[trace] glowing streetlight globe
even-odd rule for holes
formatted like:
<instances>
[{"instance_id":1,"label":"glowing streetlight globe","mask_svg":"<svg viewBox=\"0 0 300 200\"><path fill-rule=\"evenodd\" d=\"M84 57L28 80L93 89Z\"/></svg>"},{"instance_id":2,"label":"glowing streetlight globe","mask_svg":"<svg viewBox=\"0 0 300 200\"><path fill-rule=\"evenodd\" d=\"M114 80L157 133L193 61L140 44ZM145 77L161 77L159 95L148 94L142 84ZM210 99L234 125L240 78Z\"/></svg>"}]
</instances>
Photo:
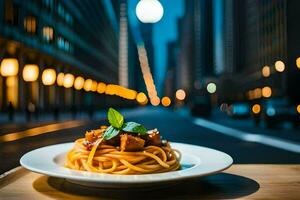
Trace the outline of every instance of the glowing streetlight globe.
<instances>
[{"instance_id":1,"label":"glowing streetlight globe","mask_svg":"<svg viewBox=\"0 0 300 200\"><path fill-rule=\"evenodd\" d=\"M4 58L1 62L0 69L1 67L0 71L2 76L6 77L11 76L16 76L18 74L19 66L18 60L14 58Z\"/></svg>"},{"instance_id":2,"label":"glowing streetlight globe","mask_svg":"<svg viewBox=\"0 0 300 200\"><path fill-rule=\"evenodd\" d=\"M215 93L217 88L215 83L212 83L212 82L208 84L207 87L207 91L211 94Z\"/></svg>"},{"instance_id":3,"label":"glowing streetlight globe","mask_svg":"<svg viewBox=\"0 0 300 200\"><path fill-rule=\"evenodd\" d=\"M76 78L74 82L74 88L77 90L81 90L84 86L84 78L80 76L76 77Z\"/></svg>"},{"instance_id":4,"label":"glowing streetlight globe","mask_svg":"<svg viewBox=\"0 0 300 200\"><path fill-rule=\"evenodd\" d=\"M53 85L55 83L56 77L56 71L53 69L48 68L50 69L45 69L42 74L42 81L44 85Z\"/></svg>"},{"instance_id":5,"label":"glowing streetlight globe","mask_svg":"<svg viewBox=\"0 0 300 200\"><path fill-rule=\"evenodd\" d=\"M24 81L28 82L32 82L37 80L38 79L39 71L39 67L37 65L33 64L26 64L23 69L23 73L22 73Z\"/></svg>"},{"instance_id":6,"label":"glowing streetlight globe","mask_svg":"<svg viewBox=\"0 0 300 200\"><path fill-rule=\"evenodd\" d=\"M66 73L64 77L63 86L66 88L71 88L72 87L74 83L74 79L76 79L73 77L75 76L69 73L67 75Z\"/></svg>"},{"instance_id":7,"label":"glowing streetlight globe","mask_svg":"<svg viewBox=\"0 0 300 200\"><path fill-rule=\"evenodd\" d=\"M158 0L140 0L136 7L136 14L139 20L144 23L155 23L159 21L162 17L164 12L164 10L161 4Z\"/></svg>"}]
</instances>

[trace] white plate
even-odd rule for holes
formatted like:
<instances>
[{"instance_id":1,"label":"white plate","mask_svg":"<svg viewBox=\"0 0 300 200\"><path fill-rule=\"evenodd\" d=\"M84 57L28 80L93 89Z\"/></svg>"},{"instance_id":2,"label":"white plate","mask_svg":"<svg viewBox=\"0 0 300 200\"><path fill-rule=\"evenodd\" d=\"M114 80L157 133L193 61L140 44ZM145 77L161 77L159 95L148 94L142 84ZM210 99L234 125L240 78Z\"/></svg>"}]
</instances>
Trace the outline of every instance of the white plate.
<instances>
[{"instance_id":1,"label":"white plate","mask_svg":"<svg viewBox=\"0 0 300 200\"><path fill-rule=\"evenodd\" d=\"M231 166L233 160L228 154L212 149L204 147L179 143L171 143L172 148L179 150L182 155L181 164L183 169L177 171L153 174L137 175L121 175L103 174L73 170L64 167L65 157L66 153L73 147L74 143L63 143L65 144L60 144L48 146L34 150L23 155L20 161L21 165L31 171L54 177L64 178L71 182L83 185L92 186L111 188L130 187L142 187L146 185L155 185L169 183L190 178L194 178L214 174L219 172Z\"/></svg>"}]
</instances>

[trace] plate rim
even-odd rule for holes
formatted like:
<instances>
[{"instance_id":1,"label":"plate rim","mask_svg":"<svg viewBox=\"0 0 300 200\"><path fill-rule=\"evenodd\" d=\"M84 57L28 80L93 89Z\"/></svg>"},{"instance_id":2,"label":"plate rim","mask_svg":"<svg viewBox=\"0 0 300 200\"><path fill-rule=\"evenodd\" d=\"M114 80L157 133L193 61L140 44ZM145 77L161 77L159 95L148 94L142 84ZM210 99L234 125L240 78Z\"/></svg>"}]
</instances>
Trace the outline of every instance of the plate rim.
<instances>
[{"instance_id":1,"label":"plate rim","mask_svg":"<svg viewBox=\"0 0 300 200\"><path fill-rule=\"evenodd\" d=\"M33 172L45 175L54 177L67 179L76 181L89 183L108 184L120 185L123 184L129 184L131 185L141 183L145 183L170 182L178 180L183 180L190 179L207 176L219 173L227 169L232 166L233 162L233 158L228 154L224 152L208 147L191 144L186 143L170 142L172 147L172 145L177 145L190 146L196 148L200 148L215 152L219 154L223 154L227 159L227 163L223 167L213 171L199 174L199 173L186 174L183 176L171 176L167 178L159 179L142 179L142 178L127 180L129 179L121 179L117 180L101 178L97 179L92 179L88 176L84 176L83 173L98 176L100 175L106 177L111 176L138 177L153 176L153 175L157 176L163 174L169 174L179 172L183 173L187 170L192 170L193 168L177 171L168 172L151 174L127 175L100 174L95 172L88 172L69 169L62 166L58 166L53 160L52 162L56 165L58 169L63 168L63 170L69 170L79 175L63 174L51 171L48 171L44 169L38 169L27 164L23 161L29 156L37 151L40 151L44 149L52 148L60 146L69 145L73 145L75 142L68 142L66 143L61 143L49 145L32 150L26 153L21 157L20 162L21 166ZM59 153L64 153L70 149L63 150ZM57 154L52 157L54 158L60 154ZM197 164L196 168L199 167Z\"/></svg>"}]
</instances>

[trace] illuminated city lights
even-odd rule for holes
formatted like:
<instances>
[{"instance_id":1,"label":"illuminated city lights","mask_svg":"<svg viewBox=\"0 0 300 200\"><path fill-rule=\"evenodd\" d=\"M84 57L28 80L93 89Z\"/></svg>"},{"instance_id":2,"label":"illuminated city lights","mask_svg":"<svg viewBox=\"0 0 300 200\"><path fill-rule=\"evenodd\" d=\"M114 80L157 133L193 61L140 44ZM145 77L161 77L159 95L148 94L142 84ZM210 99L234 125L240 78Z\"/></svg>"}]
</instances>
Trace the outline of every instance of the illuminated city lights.
<instances>
[{"instance_id":1,"label":"illuminated city lights","mask_svg":"<svg viewBox=\"0 0 300 200\"><path fill-rule=\"evenodd\" d=\"M168 97L163 97L161 101L162 105L166 107L168 107L171 103L171 99Z\"/></svg>"},{"instance_id":2,"label":"illuminated city lights","mask_svg":"<svg viewBox=\"0 0 300 200\"><path fill-rule=\"evenodd\" d=\"M159 97L155 97L151 99L150 98L150 103L154 106L158 106L160 103L160 98Z\"/></svg>"},{"instance_id":3,"label":"illuminated city lights","mask_svg":"<svg viewBox=\"0 0 300 200\"><path fill-rule=\"evenodd\" d=\"M87 92L91 90L92 88L93 81L91 79L87 79L84 83L84 87L83 87L86 92L87 90Z\"/></svg>"},{"instance_id":4,"label":"illuminated city lights","mask_svg":"<svg viewBox=\"0 0 300 200\"><path fill-rule=\"evenodd\" d=\"M159 21L163 16L164 10L161 4L158 0L140 0L136 7L136 14L139 20L144 23L155 23Z\"/></svg>"},{"instance_id":5,"label":"illuminated city lights","mask_svg":"<svg viewBox=\"0 0 300 200\"><path fill-rule=\"evenodd\" d=\"M184 90L182 89L178 89L180 90L177 90L175 95L178 100L184 100L186 96L186 94Z\"/></svg>"},{"instance_id":6,"label":"illuminated city lights","mask_svg":"<svg viewBox=\"0 0 300 200\"><path fill-rule=\"evenodd\" d=\"M56 77L56 71L53 69L45 69L42 74L42 83L45 85L53 85L55 83Z\"/></svg>"},{"instance_id":7,"label":"illuminated city lights","mask_svg":"<svg viewBox=\"0 0 300 200\"><path fill-rule=\"evenodd\" d=\"M271 72L270 67L268 66L264 66L262 69L262 75L265 77L269 77Z\"/></svg>"},{"instance_id":8,"label":"illuminated city lights","mask_svg":"<svg viewBox=\"0 0 300 200\"><path fill-rule=\"evenodd\" d=\"M96 92L97 91L97 87L98 85L97 81L93 80L92 83L91 91Z\"/></svg>"},{"instance_id":9,"label":"illuminated city lights","mask_svg":"<svg viewBox=\"0 0 300 200\"><path fill-rule=\"evenodd\" d=\"M262 96L266 98L267 98L271 97L272 93L272 89L270 87L266 86L267 87L263 87L262 90Z\"/></svg>"},{"instance_id":10,"label":"illuminated city lights","mask_svg":"<svg viewBox=\"0 0 300 200\"><path fill-rule=\"evenodd\" d=\"M261 106L258 104L254 104L252 107L252 111L255 115L256 114L260 113L261 109Z\"/></svg>"},{"instance_id":11,"label":"illuminated city lights","mask_svg":"<svg viewBox=\"0 0 300 200\"><path fill-rule=\"evenodd\" d=\"M105 92L106 88L106 84L102 82L99 82L97 88L97 92L101 94Z\"/></svg>"},{"instance_id":12,"label":"illuminated city lights","mask_svg":"<svg viewBox=\"0 0 300 200\"><path fill-rule=\"evenodd\" d=\"M13 58L4 58L1 63L1 67L0 72L1 70L1 75L5 77L10 76L16 76L18 74L19 68L19 64L17 59Z\"/></svg>"},{"instance_id":13,"label":"illuminated city lights","mask_svg":"<svg viewBox=\"0 0 300 200\"><path fill-rule=\"evenodd\" d=\"M17 76L10 76L8 77L7 77L6 81L6 85L7 89L6 92L7 96L7 100L8 102L12 102L12 103L15 108L18 104L18 80Z\"/></svg>"},{"instance_id":14,"label":"illuminated city lights","mask_svg":"<svg viewBox=\"0 0 300 200\"><path fill-rule=\"evenodd\" d=\"M275 67L276 71L281 72L283 72L285 69L285 64L281 61L280 60L275 62Z\"/></svg>"},{"instance_id":15,"label":"illuminated city lights","mask_svg":"<svg viewBox=\"0 0 300 200\"><path fill-rule=\"evenodd\" d=\"M299 114L300 114L300 104L298 105L297 105L296 109Z\"/></svg>"},{"instance_id":16,"label":"illuminated city lights","mask_svg":"<svg viewBox=\"0 0 300 200\"><path fill-rule=\"evenodd\" d=\"M217 88L215 83L209 83L207 86L207 91L212 94L215 93Z\"/></svg>"},{"instance_id":17,"label":"illuminated city lights","mask_svg":"<svg viewBox=\"0 0 300 200\"><path fill-rule=\"evenodd\" d=\"M77 90L81 90L84 86L84 78L80 76L76 77L76 78L74 82L74 88Z\"/></svg>"},{"instance_id":18,"label":"illuminated city lights","mask_svg":"<svg viewBox=\"0 0 300 200\"><path fill-rule=\"evenodd\" d=\"M69 73L68 73L66 74L65 74L63 82L63 86L66 88L71 88L73 86L74 82L74 75L73 75Z\"/></svg>"},{"instance_id":19,"label":"illuminated city lights","mask_svg":"<svg viewBox=\"0 0 300 200\"><path fill-rule=\"evenodd\" d=\"M300 58L299 56L296 60L296 65L299 70L300 68Z\"/></svg>"},{"instance_id":20,"label":"illuminated city lights","mask_svg":"<svg viewBox=\"0 0 300 200\"><path fill-rule=\"evenodd\" d=\"M137 102L143 105L146 104L144 103L148 101L146 94L145 96L145 93L141 92L137 94L136 98Z\"/></svg>"},{"instance_id":21,"label":"illuminated city lights","mask_svg":"<svg viewBox=\"0 0 300 200\"><path fill-rule=\"evenodd\" d=\"M155 98L154 102L156 103L158 98L156 89L152 76L149 65L148 60L147 53L144 45L139 45L138 48L139 59L142 72L146 87L150 101Z\"/></svg>"},{"instance_id":22,"label":"illuminated city lights","mask_svg":"<svg viewBox=\"0 0 300 200\"><path fill-rule=\"evenodd\" d=\"M59 86L63 86L64 82L64 75L65 77L64 72L63 74L62 72L58 74L57 77L57 85Z\"/></svg>"},{"instance_id":23,"label":"illuminated city lights","mask_svg":"<svg viewBox=\"0 0 300 200\"><path fill-rule=\"evenodd\" d=\"M262 97L262 89L260 88L256 88L254 91L254 98L257 99Z\"/></svg>"},{"instance_id":24,"label":"illuminated city lights","mask_svg":"<svg viewBox=\"0 0 300 200\"><path fill-rule=\"evenodd\" d=\"M33 64L26 64L23 69L22 75L24 80L24 81L28 82L32 82L37 80L38 79L39 71L39 67L37 65Z\"/></svg>"}]
</instances>

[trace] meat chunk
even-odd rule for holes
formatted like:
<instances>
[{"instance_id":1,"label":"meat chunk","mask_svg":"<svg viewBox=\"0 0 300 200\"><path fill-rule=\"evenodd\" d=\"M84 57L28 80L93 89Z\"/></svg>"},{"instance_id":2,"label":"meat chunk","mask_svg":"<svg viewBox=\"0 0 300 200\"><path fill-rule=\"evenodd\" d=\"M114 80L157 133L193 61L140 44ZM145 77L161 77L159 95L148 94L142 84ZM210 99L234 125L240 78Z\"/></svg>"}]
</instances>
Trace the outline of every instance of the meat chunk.
<instances>
[{"instance_id":1,"label":"meat chunk","mask_svg":"<svg viewBox=\"0 0 300 200\"><path fill-rule=\"evenodd\" d=\"M122 134L120 137L120 147L121 151L138 151L143 149L145 144L145 140L141 139L141 138L126 134Z\"/></svg>"},{"instance_id":2,"label":"meat chunk","mask_svg":"<svg viewBox=\"0 0 300 200\"><path fill-rule=\"evenodd\" d=\"M146 146L162 146L162 142L161 137L158 130L156 129L148 131L148 135L147 133L145 140L146 140Z\"/></svg>"},{"instance_id":3,"label":"meat chunk","mask_svg":"<svg viewBox=\"0 0 300 200\"><path fill-rule=\"evenodd\" d=\"M105 130L106 129L96 129L94 130L86 131L85 135L85 139L89 142L93 142L97 140L99 137L100 136L102 135Z\"/></svg>"}]
</instances>

